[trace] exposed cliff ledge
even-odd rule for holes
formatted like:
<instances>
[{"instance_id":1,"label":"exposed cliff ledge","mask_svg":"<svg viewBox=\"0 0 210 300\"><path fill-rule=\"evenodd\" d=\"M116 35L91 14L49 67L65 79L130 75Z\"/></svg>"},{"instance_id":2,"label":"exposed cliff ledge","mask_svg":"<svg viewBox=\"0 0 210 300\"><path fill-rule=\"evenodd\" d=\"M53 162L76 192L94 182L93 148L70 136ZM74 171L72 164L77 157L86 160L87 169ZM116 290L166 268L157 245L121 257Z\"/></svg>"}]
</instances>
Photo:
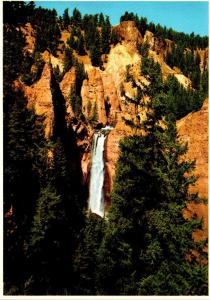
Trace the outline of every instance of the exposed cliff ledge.
<instances>
[{"instance_id":1,"label":"exposed cliff ledge","mask_svg":"<svg viewBox=\"0 0 210 300\"><path fill-rule=\"evenodd\" d=\"M45 117L44 126L45 124L45 135L47 138L51 136L53 131L54 115L53 103L52 98L51 88L52 72L51 67L47 62L44 66L41 76L41 77L37 82L30 86L25 85L22 81L18 80L17 79L14 83L14 88L17 89L22 90L28 101L28 108L32 108L32 106L35 110L36 114L40 115L44 115Z\"/></svg>"},{"instance_id":2,"label":"exposed cliff ledge","mask_svg":"<svg viewBox=\"0 0 210 300\"><path fill-rule=\"evenodd\" d=\"M30 23L26 23L25 25L21 27L21 33L22 31L24 38L25 36L26 45L23 50L25 52L27 52L31 54L34 52L35 48L36 39L35 36L35 31Z\"/></svg>"},{"instance_id":3,"label":"exposed cliff ledge","mask_svg":"<svg viewBox=\"0 0 210 300\"><path fill-rule=\"evenodd\" d=\"M114 27L114 29L120 41L125 41L134 45L141 44L143 41L143 39L140 33L136 27L136 25L134 21L123 21L118 25Z\"/></svg>"}]
</instances>

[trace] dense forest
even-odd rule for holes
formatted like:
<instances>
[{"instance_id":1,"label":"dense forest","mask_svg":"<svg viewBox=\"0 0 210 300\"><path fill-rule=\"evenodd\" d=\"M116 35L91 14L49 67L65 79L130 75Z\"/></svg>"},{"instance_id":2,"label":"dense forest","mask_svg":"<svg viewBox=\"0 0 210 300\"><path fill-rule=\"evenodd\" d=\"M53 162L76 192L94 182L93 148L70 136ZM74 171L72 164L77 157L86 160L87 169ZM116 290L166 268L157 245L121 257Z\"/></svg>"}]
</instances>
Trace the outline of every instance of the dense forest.
<instances>
[{"instance_id":1,"label":"dense forest","mask_svg":"<svg viewBox=\"0 0 210 300\"><path fill-rule=\"evenodd\" d=\"M192 249L197 250L204 259L207 255L202 250L206 241L196 242L192 241L192 232L203 225L198 219L184 220L182 213L188 201L204 201L195 194L190 194L188 189L197 179L189 175L195 163L179 159L187 150L187 146L177 143L176 121L191 112L199 109L208 93L208 69L201 70L199 57L195 50L208 47L208 37L201 37L194 34L190 35L147 22L147 19L127 12L121 17L120 22L133 20L143 37L147 29L161 39L169 39L174 42L172 50L165 58L168 65L172 67L177 66L192 82L192 89L185 89L173 75L163 80L160 65L148 56L148 47L147 43L137 46L142 59L141 73L151 84L138 87L131 74L126 77L138 91L136 99L126 99L147 110L147 119L137 124L125 119L128 125L138 130L142 129L146 134L127 137L120 141L120 153L111 198L112 205L106 218L102 218L88 211L88 187L83 185L79 151L76 142L76 136L71 124L67 124L65 101L58 84L67 72L74 66L76 74L75 86L69 98L70 103L76 119L97 128L97 107L91 119L87 121L82 113L81 87L87 75L83 64L78 61L75 53L81 56L88 55L93 66L104 69L104 58L119 41L117 34L110 23L109 17L102 14L84 16L75 8L70 16L67 8L62 16L58 16L56 11L34 6L34 2L7 1L3 3L3 57L4 185L4 295L208 295L208 266L200 264L195 258L187 261L186 256ZM40 78L44 65L41 53L46 50L56 56L59 50L64 56L64 68L62 73L58 68L52 68L53 75L51 85L52 99L55 112L55 121L50 139L45 137L44 117L36 114L35 110L27 107L27 100L23 92L14 89L14 81L18 79L30 86ZM23 49L26 43L20 27L27 22L31 23L35 31L36 43L34 53L25 53ZM62 29L71 33L66 45L60 41ZM146 96L152 100L146 103L142 100Z\"/></svg>"}]
</instances>

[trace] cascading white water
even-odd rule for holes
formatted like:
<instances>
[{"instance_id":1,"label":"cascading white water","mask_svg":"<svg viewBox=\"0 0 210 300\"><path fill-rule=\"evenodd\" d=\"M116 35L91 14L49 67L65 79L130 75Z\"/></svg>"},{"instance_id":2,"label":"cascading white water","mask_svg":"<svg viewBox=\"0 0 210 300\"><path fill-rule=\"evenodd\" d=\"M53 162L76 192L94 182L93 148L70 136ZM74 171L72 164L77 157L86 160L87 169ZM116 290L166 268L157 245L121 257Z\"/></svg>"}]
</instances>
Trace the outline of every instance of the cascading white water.
<instances>
[{"instance_id":1,"label":"cascading white water","mask_svg":"<svg viewBox=\"0 0 210 300\"><path fill-rule=\"evenodd\" d=\"M104 149L104 143L107 136L107 135L112 128L113 127L107 126L98 131L94 134L92 148L92 161L90 179L90 188L89 205L89 209L94 213L102 217L104 217L104 195L103 191L104 179L104 155L103 157Z\"/></svg>"}]
</instances>

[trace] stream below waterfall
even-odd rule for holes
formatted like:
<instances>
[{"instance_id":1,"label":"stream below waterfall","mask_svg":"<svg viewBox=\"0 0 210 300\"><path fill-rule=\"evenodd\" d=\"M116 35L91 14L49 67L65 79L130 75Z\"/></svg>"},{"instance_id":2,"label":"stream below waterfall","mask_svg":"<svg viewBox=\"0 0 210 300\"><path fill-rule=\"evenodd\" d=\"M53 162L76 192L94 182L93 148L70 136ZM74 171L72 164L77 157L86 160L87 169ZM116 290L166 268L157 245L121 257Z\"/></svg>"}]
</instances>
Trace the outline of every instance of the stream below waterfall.
<instances>
[{"instance_id":1,"label":"stream below waterfall","mask_svg":"<svg viewBox=\"0 0 210 300\"><path fill-rule=\"evenodd\" d=\"M105 173L104 166L104 146L106 138L108 134L112 128L111 126L106 126L95 133L93 137L92 148L92 157L90 177L89 202L89 208L91 212L96 214L102 217L104 217L104 193L103 189L104 183L104 171Z\"/></svg>"}]
</instances>

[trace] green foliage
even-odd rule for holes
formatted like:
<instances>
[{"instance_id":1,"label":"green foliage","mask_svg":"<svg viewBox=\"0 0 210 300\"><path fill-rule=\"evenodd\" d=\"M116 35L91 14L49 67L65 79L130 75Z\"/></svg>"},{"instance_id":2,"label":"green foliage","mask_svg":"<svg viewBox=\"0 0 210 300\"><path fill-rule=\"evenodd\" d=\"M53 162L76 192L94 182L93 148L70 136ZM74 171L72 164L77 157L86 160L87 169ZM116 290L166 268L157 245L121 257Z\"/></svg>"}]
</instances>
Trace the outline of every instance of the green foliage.
<instances>
[{"instance_id":1,"label":"green foliage","mask_svg":"<svg viewBox=\"0 0 210 300\"><path fill-rule=\"evenodd\" d=\"M94 103L92 117L91 118L91 122L96 123L98 120L98 111L97 102L95 101Z\"/></svg>"},{"instance_id":2,"label":"green foliage","mask_svg":"<svg viewBox=\"0 0 210 300\"><path fill-rule=\"evenodd\" d=\"M39 191L43 183L43 179L45 175L46 167L46 162L47 144L44 137L43 117L35 115L34 110L28 110L26 107L26 100L21 93L10 93L10 97L6 96L5 101L9 100L14 104L9 107L9 111L5 114L4 127L4 157L5 161L4 166L4 210L5 214L11 207L13 211L11 224L9 219L5 218L4 223L5 227L10 229L5 232L4 239L5 250L4 253L4 270L5 292L10 294L14 292L12 286L17 287L16 293L21 293L21 286L23 282L26 270L22 266L26 264L26 259L24 253L24 245L29 233L35 209L36 198L38 197ZM21 269L21 275L17 270Z\"/></svg>"},{"instance_id":3,"label":"green foliage","mask_svg":"<svg viewBox=\"0 0 210 300\"><path fill-rule=\"evenodd\" d=\"M101 58L101 36L98 30L96 30L94 38L94 42L91 44L90 49L90 55L91 61L93 66L101 66L102 63Z\"/></svg>"},{"instance_id":4,"label":"green foliage","mask_svg":"<svg viewBox=\"0 0 210 300\"><path fill-rule=\"evenodd\" d=\"M204 97L208 96L209 80L208 70L205 70L201 75L200 90L200 91L203 96Z\"/></svg>"},{"instance_id":5,"label":"green foliage","mask_svg":"<svg viewBox=\"0 0 210 300\"><path fill-rule=\"evenodd\" d=\"M70 38L67 41L67 42L69 46L70 47L77 51L79 55L84 55L86 53L85 48L85 43L83 35L80 29L75 27L72 28L72 29Z\"/></svg>"},{"instance_id":6,"label":"green foliage","mask_svg":"<svg viewBox=\"0 0 210 300\"><path fill-rule=\"evenodd\" d=\"M71 19L72 24L76 26L80 26L82 22L82 18L81 14L79 10L75 8L73 11L73 15Z\"/></svg>"},{"instance_id":7,"label":"green foliage","mask_svg":"<svg viewBox=\"0 0 210 300\"><path fill-rule=\"evenodd\" d=\"M135 22L137 27L143 36L144 36L146 30L153 32L155 36L165 39L169 39L175 42L179 47L183 48L187 48L194 49L199 48L203 49L207 47L208 47L208 37L206 36L202 37L198 35L196 35L192 32L191 34L186 34L182 32L177 32L171 28L167 29L165 25L164 27L159 24L156 25L152 22L148 23L146 18L144 17L139 18L137 14L135 15L126 11L124 15L120 17L120 22L127 21L133 21Z\"/></svg>"},{"instance_id":8,"label":"green foliage","mask_svg":"<svg viewBox=\"0 0 210 300\"><path fill-rule=\"evenodd\" d=\"M162 98L162 105L163 111L161 112L166 115L173 114L176 119L179 119L183 117L187 114L192 111L196 111L201 108L204 98L204 94L202 94L198 92L191 89L185 89L178 81L174 76L169 76L166 82L165 83L165 98Z\"/></svg>"},{"instance_id":9,"label":"green foliage","mask_svg":"<svg viewBox=\"0 0 210 300\"><path fill-rule=\"evenodd\" d=\"M114 45L115 45L119 42L119 38L115 30L113 28L111 32L110 43Z\"/></svg>"},{"instance_id":10,"label":"green foliage","mask_svg":"<svg viewBox=\"0 0 210 300\"><path fill-rule=\"evenodd\" d=\"M91 100L88 100L87 109L88 115L90 115L91 110L92 106L91 102L89 101Z\"/></svg>"},{"instance_id":11,"label":"green foliage","mask_svg":"<svg viewBox=\"0 0 210 300\"><path fill-rule=\"evenodd\" d=\"M58 64L57 66L53 68L53 73L57 81L60 82L62 78L62 74L63 75L60 71Z\"/></svg>"},{"instance_id":12,"label":"green foliage","mask_svg":"<svg viewBox=\"0 0 210 300\"><path fill-rule=\"evenodd\" d=\"M182 48L178 46L172 46L172 51L167 54L166 59L167 64L172 67L172 68L176 66L177 67L182 71L184 75L191 79L192 81L193 88L197 89L198 90L200 89L201 77L200 62L200 58L198 54L195 56L193 51L187 51L187 52Z\"/></svg>"},{"instance_id":13,"label":"green foliage","mask_svg":"<svg viewBox=\"0 0 210 300\"><path fill-rule=\"evenodd\" d=\"M54 54L52 55L56 55L57 48L59 43L60 35L61 37L60 31L57 20L57 14L55 9L52 10L46 9L40 7L36 9L31 22L35 26L36 30L36 51L42 52L48 49Z\"/></svg>"},{"instance_id":14,"label":"green foliage","mask_svg":"<svg viewBox=\"0 0 210 300\"><path fill-rule=\"evenodd\" d=\"M97 273L97 258L99 245L103 237L104 229L105 223L104 225L104 220L96 215L92 214L86 218L86 222L80 238L80 242L74 256L74 267L75 285L75 289L74 294L79 295L77 294L86 295L92 295L97 293L97 287L96 283Z\"/></svg>"},{"instance_id":15,"label":"green foliage","mask_svg":"<svg viewBox=\"0 0 210 300\"><path fill-rule=\"evenodd\" d=\"M28 259L31 264L30 274L32 274L25 285L25 293L30 294L56 294L61 293L63 294L67 279L65 276L69 273L67 269L67 263L70 261L66 250L70 247L69 237L68 222L61 196L57 196L55 188L49 185L41 190L37 203L36 211L31 231L31 237L28 248Z\"/></svg>"},{"instance_id":16,"label":"green foliage","mask_svg":"<svg viewBox=\"0 0 210 300\"><path fill-rule=\"evenodd\" d=\"M126 71L125 78L126 82L132 81L132 74L131 76L130 71L131 65L126 65Z\"/></svg>"},{"instance_id":17,"label":"green foliage","mask_svg":"<svg viewBox=\"0 0 210 300\"><path fill-rule=\"evenodd\" d=\"M196 280L194 274L199 273L199 280L203 287L197 289L196 294L207 294L205 268L194 262L188 263L185 256L191 249L196 248L196 244L192 241L192 231L200 227L200 222L194 219L187 221L183 218L182 211L186 206L186 202L193 198L188 192L188 188L196 179L188 174L195 164L190 162L180 161L180 157L186 152L186 147L179 145L176 140L177 135L174 123L169 119L164 122L162 118L160 96L163 96L163 84L161 80L160 66L149 59L143 59L142 64L142 73L151 81L149 85L143 88L144 95L149 96L153 100L145 104L139 98L139 104L143 109L147 109L147 119L140 123L140 127L144 129L145 135L127 137L122 140L120 145L121 153L118 161L116 175L112 195L112 204L108 216L108 223L99 252L98 277L100 294L111 295L187 295L196 293L192 281ZM165 124L160 127L160 121ZM187 172L189 177L184 177Z\"/></svg>"},{"instance_id":18,"label":"green foliage","mask_svg":"<svg viewBox=\"0 0 210 300\"><path fill-rule=\"evenodd\" d=\"M67 39L67 43L69 46L69 47L74 49L75 47L75 41L73 33L73 31L72 31L70 36L71 37Z\"/></svg>"},{"instance_id":19,"label":"green foliage","mask_svg":"<svg viewBox=\"0 0 210 300\"><path fill-rule=\"evenodd\" d=\"M90 56L92 64L92 65L98 67L96 66L101 66L102 62L101 60L101 56L100 47L99 49L98 45L94 45L96 46L91 46L90 51Z\"/></svg>"},{"instance_id":20,"label":"green foliage","mask_svg":"<svg viewBox=\"0 0 210 300\"><path fill-rule=\"evenodd\" d=\"M34 52L34 54L32 55L26 54L24 57L22 65L22 70L23 76L22 74L21 78L27 85L31 85L32 84L36 81L40 79L43 69L45 63L44 62L39 52ZM33 67L33 72L32 69L32 65Z\"/></svg>"},{"instance_id":21,"label":"green foliage","mask_svg":"<svg viewBox=\"0 0 210 300\"><path fill-rule=\"evenodd\" d=\"M64 29L68 29L68 25L69 26L71 21L69 16L68 9L68 8L64 10L63 17L63 25Z\"/></svg>"},{"instance_id":22,"label":"green foliage","mask_svg":"<svg viewBox=\"0 0 210 300\"><path fill-rule=\"evenodd\" d=\"M81 89L83 82L83 81L86 77L86 74L84 69L84 65L79 63L75 58L74 61L73 61L76 73L76 79L74 88L72 90L70 95L69 96L70 103L73 111L77 117L80 117L82 113L82 102L81 93Z\"/></svg>"},{"instance_id":23,"label":"green foliage","mask_svg":"<svg viewBox=\"0 0 210 300\"><path fill-rule=\"evenodd\" d=\"M101 34L101 49L102 53L107 54L109 53L110 35L111 35L111 25L109 19L109 17L106 17L106 19L102 25Z\"/></svg>"},{"instance_id":24,"label":"green foliage","mask_svg":"<svg viewBox=\"0 0 210 300\"><path fill-rule=\"evenodd\" d=\"M77 47L77 51L79 55L85 55L86 51L85 53L85 43L84 38L81 32L81 30L78 36Z\"/></svg>"},{"instance_id":25,"label":"green foliage","mask_svg":"<svg viewBox=\"0 0 210 300\"><path fill-rule=\"evenodd\" d=\"M71 92L71 93L69 97L71 106L73 111L78 118L81 114L81 112L82 100L80 96L76 95L76 92L74 88Z\"/></svg>"},{"instance_id":26,"label":"green foliage","mask_svg":"<svg viewBox=\"0 0 210 300\"><path fill-rule=\"evenodd\" d=\"M32 1L26 3L23 1L7 1L3 3L3 20L4 24L6 23L10 24L17 25L30 21L34 13L35 7L35 3Z\"/></svg>"},{"instance_id":27,"label":"green foliage","mask_svg":"<svg viewBox=\"0 0 210 300\"><path fill-rule=\"evenodd\" d=\"M143 75L148 79L151 84L147 88L150 94L154 97L153 102L159 105L158 109L160 114L167 116L172 116L176 119L180 119L189 113L189 112L198 110L202 105L204 99L207 93L199 87L199 91L194 90L190 88L186 89L182 86L174 76L169 76L165 82L163 83L159 65L154 63L152 59L148 58L142 58L141 74Z\"/></svg>"},{"instance_id":28,"label":"green foliage","mask_svg":"<svg viewBox=\"0 0 210 300\"><path fill-rule=\"evenodd\" d=\"M23 36L20 31L19 31L12 25L10 25L4 24L3 29L3 45L4 49L3 56L3 65L4 87L4 92L8 91L10 89L10 85L12 81L18 77L21 73L21 68L22 62L24 59L22 51L22 49L25 45L25 40Z\"/></svg>"},{"instance_id":29,"label":"green foliage","mask_svg":"<svg viewBox=\"0 0 210 300\"><path fill-rule=\"evenodd\" d=\"M138 46L138 50L140 55L144 57L147 57L148 56L149 48L149 44L147 42L143 43L143 44Z\"/></svg>"},{"instance_id":30,"label":"green foliage","mask_svg":"<svg viewBox=\"0 0 210 300\"><path fill-rule=\"evenodd\" d=\"M64 54L64 68L63 72L64 74L70 70L73 65L73 52L71 48L66 48Z\"/></svg>"}]
</instances>

